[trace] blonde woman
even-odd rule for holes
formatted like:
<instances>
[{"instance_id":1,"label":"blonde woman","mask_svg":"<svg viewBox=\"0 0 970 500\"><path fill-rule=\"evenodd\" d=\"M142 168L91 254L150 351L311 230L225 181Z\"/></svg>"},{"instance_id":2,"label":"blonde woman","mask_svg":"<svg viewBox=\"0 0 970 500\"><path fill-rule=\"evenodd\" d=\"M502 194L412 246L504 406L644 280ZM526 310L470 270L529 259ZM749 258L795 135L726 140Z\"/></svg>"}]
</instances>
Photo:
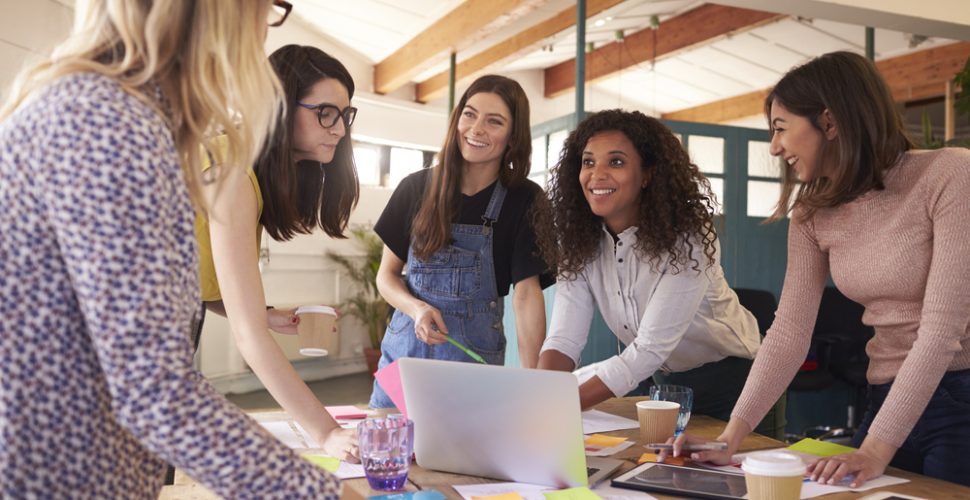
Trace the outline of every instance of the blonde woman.
<instances>
[{"instance_id":1,"label":"blonde woman","mask_svg":"<svg viewBox=\"0 0 970 500\"><path fill-rule=\"evenodd\" d=\"M91 0L79 3L75 32L47 61L21 75L0 115L0 298L0 497L157 498L167 461L184 470L221 496L237 498L337 498L338 480L295 455L217 393L192 366L191 330L200 302L191 195L200 193L200 145L213 129L226 133L227 159L220 176L230 184L247 175L239 167L253 164L280 110L280 88L262 51L271 1L226 2L215 0Z\"/></svg>"}]
</instances>

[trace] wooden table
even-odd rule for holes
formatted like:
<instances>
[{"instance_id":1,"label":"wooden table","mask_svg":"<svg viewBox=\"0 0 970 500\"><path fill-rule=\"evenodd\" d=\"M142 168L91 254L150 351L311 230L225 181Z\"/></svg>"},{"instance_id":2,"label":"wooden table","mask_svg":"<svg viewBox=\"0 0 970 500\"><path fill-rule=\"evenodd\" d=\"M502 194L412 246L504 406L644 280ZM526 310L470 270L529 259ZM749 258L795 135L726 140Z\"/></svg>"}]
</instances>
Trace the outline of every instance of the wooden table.
<instances>
[{"instance_id":1,"label":"wooden table","mask_svg":"<svg viewBox=\"0 0 970 500\"><path fill-rule=\"evenodd\" d=\"M882 490L930 499L970 499L970 488L890 467L887 474L911 480L907 483L869 490L861 493L846 492L818 497L828 500L855 499ZM430 470L412 464L409 473L407 490L435 489L442 493L450 500L458 500L462 497L453 489L452 485L496 482L492 479L454 474ZM165 500L210 500L219 498L187 476L176 472L176 485L164 487L159 498ZM713 439L719 435L725 423L702 415L693 415L686 430L693 435ZM646 398L636 397L632 398L614 398L596 406L599 410L636 420L635 402ZM753 434L743 441L741 451L748 451L784 447L784 443L764 436ZM388 493L370 489L364 478L344 480L345 491L354 497L365 497L373 495L383 495ZM633 468L637 459L645 450L639 446L633 446L611 457L627 461L615 475ZM638 428L604 434L628 438L640 444ZM654 497L666 499L681 498L657 493L651 493Z\"/></svg>"}]
</instances>

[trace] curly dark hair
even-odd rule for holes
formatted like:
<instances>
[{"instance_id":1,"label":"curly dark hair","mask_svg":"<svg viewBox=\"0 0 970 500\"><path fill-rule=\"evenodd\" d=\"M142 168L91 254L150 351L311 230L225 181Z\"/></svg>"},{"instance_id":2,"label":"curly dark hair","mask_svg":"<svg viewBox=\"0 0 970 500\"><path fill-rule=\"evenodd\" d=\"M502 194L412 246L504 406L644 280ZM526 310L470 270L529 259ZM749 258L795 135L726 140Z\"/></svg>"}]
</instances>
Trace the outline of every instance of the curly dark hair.
<instances>
[{"instance_id":1,"label":"curly dark hair","mask_svg":"<svg viewBox=\"0 0 970 500\"><path fill-rule=\"evenodd\" d=\"M708 267L715 265L715 244L717 237L712 216L716 202L707 179L691 161L687 153L672 132L658 120L636 111L630 112L617 109L598 112L587 117L567 138L558 163L552 170L546 197L537 197L534 213L534 223L541 254L550 267L555 268L561 279L572 280L590 262L598 256L602 234L602 219L592 212L579 181L583 152L589 139L600 132L620 131L632 142L641 159L641 165L650 180L641 193L636 249L639 258L649 262L655 270L665 258L676 273L693 261L692 268L699 272L701 264L691 255L698 240L704 247Z\"/></svg>"}]
</instances>

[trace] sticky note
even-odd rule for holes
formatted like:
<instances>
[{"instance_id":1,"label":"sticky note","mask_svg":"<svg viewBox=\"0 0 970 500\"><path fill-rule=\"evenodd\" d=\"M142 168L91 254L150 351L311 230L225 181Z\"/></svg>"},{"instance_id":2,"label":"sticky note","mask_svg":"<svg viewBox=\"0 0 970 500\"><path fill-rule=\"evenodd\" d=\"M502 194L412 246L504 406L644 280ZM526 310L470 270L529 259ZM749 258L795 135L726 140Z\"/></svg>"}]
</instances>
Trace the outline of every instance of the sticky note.
<instances>
[{"instance_id":1,"label":"sticky note","mask_svg":"<svg viewBox=\"0 0 970 500\"><path fill-rule=\"evenodd\" d=\"M593 446L605 448L616 446L626 441L626 438L608 436L601 434L593 434L585 439L585 444L588 446Z\"/></svg>"},{"instance_id":2,"label":"sticky note","mask_svg":"<svg viewBox=\"0 0 970 500\"><path fill-rule=\"evenodd\" d=\"M789 450L824 457L847 453L851 453L857 451L855 448L824 441L808 438L806 438L786 448Z\"/></svg>"},{"instance_id":3,"label":"sticky note","mask_svg":"<svg viewBox=\"0 0 970 500\"><path fill-rule=\"evenodd\" d=\"M573 488L543 493L547 500L601 500L600 496L593 492L587 487L575 487Z\"/></svg>"},{"instance_id":4,"label":"sticky note","mask_svg":"<svg viewBox=\"0 0 970 500\"><path fill-rule=\"evenodd\" d=\"M302 454L303 458L331 473L335 473L340 465L340 460L337 458L324 455Z\"/></svg>"},{"instance_id":5,"label":"sticky note","mask_svg":"<svg viewBox=\"0 0 970 500\"><path fill-rule=\"evenodd\" d=\"M351 405L343 405L341 406L327 406L325 407L328 413L335 419L363 419L367 417L367 412Z\"/></svg>"},{"instance_id":6,"label":"sticky note","mask_svg":"<svg viewBox=\"0 0 970 500\"><path fill-rule=\"evenodd\" d=\"M487 496L472 496L472 500L525 500L518 492L508 492L503 494Z\"/></svg>"},{"instance_id":7,"label":"sticky note","mask_svg":"<svg viewBox=\"0 0 970 500\"><path fill-rule=\"evenodd\" d=\"M407 412L404 399L404 395L400 375L400 369L397 359L378 371L374 374L377 382L385 392L403 416L407 419Z\"/></svg>"},{"instance_id":8,"label":"sticky note","mask_svg":"<svg viewBox=\"0 0 970 500\"><path fill-rule=\"evenodd\" d=\"M646 462L655 463L659 463L658 455L651 453L643 453L639 458L637 462L639 464L648 463ZM686 465L688 459L685 457L675 457L668 455L663 463L674 465Z\"/></svg>"}]
</instances>

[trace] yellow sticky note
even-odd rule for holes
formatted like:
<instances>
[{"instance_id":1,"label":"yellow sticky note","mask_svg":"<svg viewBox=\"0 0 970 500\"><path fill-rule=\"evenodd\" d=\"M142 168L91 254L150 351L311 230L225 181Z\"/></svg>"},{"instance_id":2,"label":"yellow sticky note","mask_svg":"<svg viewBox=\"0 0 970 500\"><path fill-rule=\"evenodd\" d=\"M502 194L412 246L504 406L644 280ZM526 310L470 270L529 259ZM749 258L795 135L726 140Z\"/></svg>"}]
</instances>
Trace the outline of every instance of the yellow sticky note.
<instances>
[{"instance_id":1,"label":"yellow sticky note","mask_svg":"<svg viewBox=\"0 0 970 500\"><path fill-rule=\"evenodd\" d=\"M594 434L585 439L585 444L588 446L595 446L603 448L607 448L619 445L627 440L626 438L608 436L600 434Z\"/></svg>"},{"instance_id":2,"label":"yellow sticky note","mask_svg":"<svg viewBox=\"0 0 970 500\"><path fill-rule=\"evenodd\" d=\"M853 452L857 451L855 448L824 441L808 438L806 438L786 448L790 450L814 455L824 457Z\"/></svg>"},{"instance_id":3,"label":"yellow sticky note","mask_svg":"<svg viewBox=\"0 0 970 500\"><path fill-rule=\"evenodd\" d=\"M340 465L340 460L337 458L324 455L303 454L302 456L307 460L325 470L332 473L336 472Z\"/></svg>"},{"instance_id":4,"label":"yellow sticky note","mask_svg":"<svg viewBox=\"0 0 970 500\"><path fill-rule=\"evenodd\" d=\"M525 500L518 492L508 492L503 494L488 496L473 496L471 500Z\"/></svg>"},{"instance_id":5,"label":"yellow sticky note","mask_svg":"<svg viewBox=\"0 0 970 500\"><path fill-rule=\"evenodd\" d=\"M587 487L575 487L573 488L543 493L547 500L601 500L600 496L593 492Z\"/></svg>"}]
</instances>

